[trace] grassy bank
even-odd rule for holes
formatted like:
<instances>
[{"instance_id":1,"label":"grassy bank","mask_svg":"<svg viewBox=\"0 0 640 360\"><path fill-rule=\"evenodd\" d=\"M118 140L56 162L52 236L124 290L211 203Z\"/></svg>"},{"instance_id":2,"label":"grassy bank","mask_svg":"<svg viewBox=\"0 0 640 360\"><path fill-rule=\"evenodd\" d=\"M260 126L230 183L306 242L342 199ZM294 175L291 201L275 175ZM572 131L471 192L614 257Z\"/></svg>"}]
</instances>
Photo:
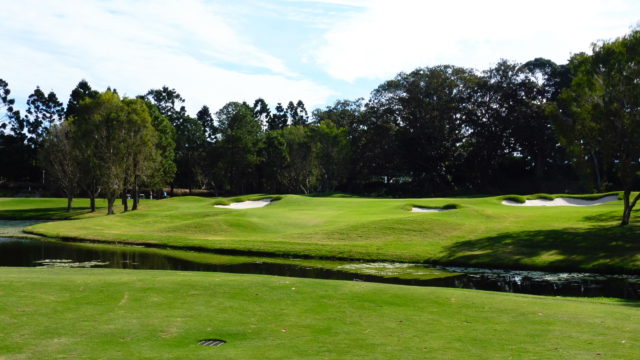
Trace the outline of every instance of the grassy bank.
<instances>
[{"instance_id":1,"label":"grassy bank","mask_svg":"<svg viewBox=\"0 0 640 360\"><path fill-rule=\"evenodd\" d=\"M0 359L86 358L91 359L347 359L504 359L519 358L542 359L637 359L640 354L640 325L637 321L638 303L597 300L564 299L452 289L408 287L365 283L228 274L92 269L34 269L0 268ZM197 340L216 337L229 342L221 347L209 348L197 345Z\"/></svg>"},{"instance_id":2,"label":"grassy bank","mask_svg":"<svg viewBox=\"0 0 640 360\"><path fill-rule=\"evenodd\" d=\"M620 201L589 207L516 207L501 205L502 197L411 199L383 199L348 197L312 197L288 195L264 208L243 210L221 209L213 206L226 199L187 197L145 202L141 211L109 216L95 216L74 221L41 224L28 228L31 232L52 237L113 241L200 248L248 251L303 256L442 263L536 269L629 272L640 272L640 226L636 223L622 228L617 226L622 206ZM439 208L446 205L458 207L453 210L435 213L411 213L411 206ZM0 213L12 212L0 200Z\"/></svg>"}]
</instances>

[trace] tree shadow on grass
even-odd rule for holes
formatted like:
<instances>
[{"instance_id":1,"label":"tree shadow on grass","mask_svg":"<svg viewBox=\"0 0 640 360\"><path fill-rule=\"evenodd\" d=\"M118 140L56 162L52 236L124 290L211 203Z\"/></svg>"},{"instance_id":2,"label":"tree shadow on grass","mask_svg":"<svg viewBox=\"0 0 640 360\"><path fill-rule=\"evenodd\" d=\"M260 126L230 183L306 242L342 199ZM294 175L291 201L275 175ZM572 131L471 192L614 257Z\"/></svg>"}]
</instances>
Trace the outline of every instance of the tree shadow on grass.
<instances>
[{"instance_id":1,"label":"tree shadow on grass","mask_svg":"<svg viewBox=\"0 0 640 360\"><path fill-rule=\"evenodd\" d=\"M622 305L636 308L640 308L640 301L633 300L629 300L623 299L624 300L619 300L618 304Z\"/></svg>"},{"instance_id":2,"label":"tree shadow on grass","mask_svg":"<svg viewBox=\"0 0 640 360\"><path fill-rule=\"evenodd\" d=\"M0 210L0 219L5 220L67 220L90 212L90 207L82 207L74 208L71 212L67 212L66 207L56 207L54 208L43 208L21 209L10 209Z\"/></svg>"},{"instance_id":3,"label":"tree shadow on grass","mask_svg":"<svg viewBox=\"0 0 640 360\"><path fill-rule=\"evenodd\" d=\"M543 268L553 271L583 271L619 273L640 273L640 226L630 225L625 227L615 226L603 226L577 229L573 228L502 233L494 236L458 242L448 247L442 259L448 263L482 266L530 269Z\"/></svg>"}]
</instances>

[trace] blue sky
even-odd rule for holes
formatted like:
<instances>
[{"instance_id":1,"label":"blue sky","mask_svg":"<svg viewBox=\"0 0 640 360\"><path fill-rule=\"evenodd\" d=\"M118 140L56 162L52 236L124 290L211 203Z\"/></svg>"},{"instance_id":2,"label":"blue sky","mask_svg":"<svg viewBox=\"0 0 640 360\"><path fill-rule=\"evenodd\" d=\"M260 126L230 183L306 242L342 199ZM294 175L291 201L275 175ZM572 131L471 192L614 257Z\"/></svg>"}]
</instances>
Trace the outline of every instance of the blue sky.
<instances>
[{"instance_id":1,"label":"blue sky","mask_svg":"<svg viewBox=\"0 0 640 360\"><path fill-rule=\"evenodd\" d=\"M379 84L401 71L446 63L479 69L490 67L502 58L522 62L541 55L563 64L572 53L587 51L593 41L624 35L640 21L640 0L539 0L534 2L509 0L450 0L446 1L392 0L284 0L274 1L240 0L233 1L209 0L156 1L108 0L0 0L0 78L7 80L18 103L22 104L37 85L46 91L54 90L64 102L79 79L86 79L95 88L102 90L110 85L126 96L134 96L164 85L176 88L187 101L187 109L193 114L204 104L216 110L229 101L252 101L261 96L273 107L278 102L302 99L310 109L327 105L337 99L365 97Z\"/></svg>"}]
</instances>

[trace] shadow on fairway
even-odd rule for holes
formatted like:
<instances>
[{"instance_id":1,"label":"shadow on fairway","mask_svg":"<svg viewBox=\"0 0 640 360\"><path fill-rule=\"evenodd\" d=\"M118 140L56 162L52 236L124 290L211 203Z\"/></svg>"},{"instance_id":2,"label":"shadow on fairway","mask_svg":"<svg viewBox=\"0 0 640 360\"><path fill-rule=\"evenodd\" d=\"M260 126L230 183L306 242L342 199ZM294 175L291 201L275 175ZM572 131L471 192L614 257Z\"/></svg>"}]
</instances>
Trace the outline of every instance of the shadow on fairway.
<instances>
[{"instance_id":1,"label":"shadow on fairway","mask_svg":"<svg viewBox=\"0 0 640 360\"><path fill-rule=\"evenodd\" d=\"M621 300L621 304L625 306L640 308L640 301L626 300Z\"/></svg>"},{"instance_id":2,"label":"shadow on fairway","mask_svg":"<svg viewBox=\"0 0 640 360\"><path fill-rule=\"evenodd\" d=\"M89 213L90 209L89 207L83 207L73 208L72 212L67 212L66 207L58 207L54 208L45 208L23 209L18 209L0 210L0 219L9 220L63 220L72 218L84 214Z\"/></svg>"},{"instance_id":3,"label":"shadow on fairway","mask_svg":"<svg viewBox=\"0 0 640 360\"><path fill-rule=\"evenodd\" d=\"M462 263L483 266L500 266L510 268L535 268L538 261L556 271L571 270L605 272L639 273L640 253L640 226L630 225L625 227L613 226L604 226L582 229L566 228L568 229L512 232L504 233L494 236L458 242L445 249L446 252L442 259L449 263Z\"/></svg>"},{"instance_id":4,"label":"shadow on fairway","mask_svg":"<svg viewBox=\"0 0 640 360\"><path fill-rule=\"evenodd\" d=\"M601 224L604 223L612 223L618 225L621 220L622 214L622 210L617 211L611 211L589 216L583 217L583 220L588 222ZM635 211L633 211L632 216L632 221L637 217L638 213Z\"/></svg>"}]
</instances>

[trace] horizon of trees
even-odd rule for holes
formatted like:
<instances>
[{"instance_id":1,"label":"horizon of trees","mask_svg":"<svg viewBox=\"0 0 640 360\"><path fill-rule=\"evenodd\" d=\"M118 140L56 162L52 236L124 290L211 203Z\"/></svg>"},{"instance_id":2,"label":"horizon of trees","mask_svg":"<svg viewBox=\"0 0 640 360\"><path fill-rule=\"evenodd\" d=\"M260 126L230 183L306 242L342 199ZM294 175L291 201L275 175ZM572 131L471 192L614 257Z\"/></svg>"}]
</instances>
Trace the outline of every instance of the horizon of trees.
<instances>
[{"instance_id":1,"label":"horizon of trees","mask_svg":"<svg viewBox=\"0 0 640 360\"><path fill-rule=\"evenodd\" d=\"M0 80L0 179L54 184L71 200L81 191L92 199L102 193L112 206L117 197L133 192L135 209L140 188L157 189L164 187L209 190L218 195L262 192L273 193L310 193L340 191L370 195L409 196L552 192L602 192L621 187L626 197L623 223L627 223L632 209L640 198L631 199L631 190L637 187L640 121L638 117L640 29L622 37L594 44L592 54L574 54L566 65L539 58L521 64L502 59L490 69L480 71L448 65L419 68L385 81L372 91L369 99L341 100L309 113L301 100L270 106L261 97L252 104L231 101L215 112L205 105L193 117L187 113L182 96L174 89L164 86L132 99L120 99L116 90L96 91L83 79L71 93L66 108L53 92L46 94L38 86L28 98L25 116L16 110L7 82ZM61 179L65 173L78 180ZM114 159L105 158L108 151Z\"/></svg>"}]
</instances>

